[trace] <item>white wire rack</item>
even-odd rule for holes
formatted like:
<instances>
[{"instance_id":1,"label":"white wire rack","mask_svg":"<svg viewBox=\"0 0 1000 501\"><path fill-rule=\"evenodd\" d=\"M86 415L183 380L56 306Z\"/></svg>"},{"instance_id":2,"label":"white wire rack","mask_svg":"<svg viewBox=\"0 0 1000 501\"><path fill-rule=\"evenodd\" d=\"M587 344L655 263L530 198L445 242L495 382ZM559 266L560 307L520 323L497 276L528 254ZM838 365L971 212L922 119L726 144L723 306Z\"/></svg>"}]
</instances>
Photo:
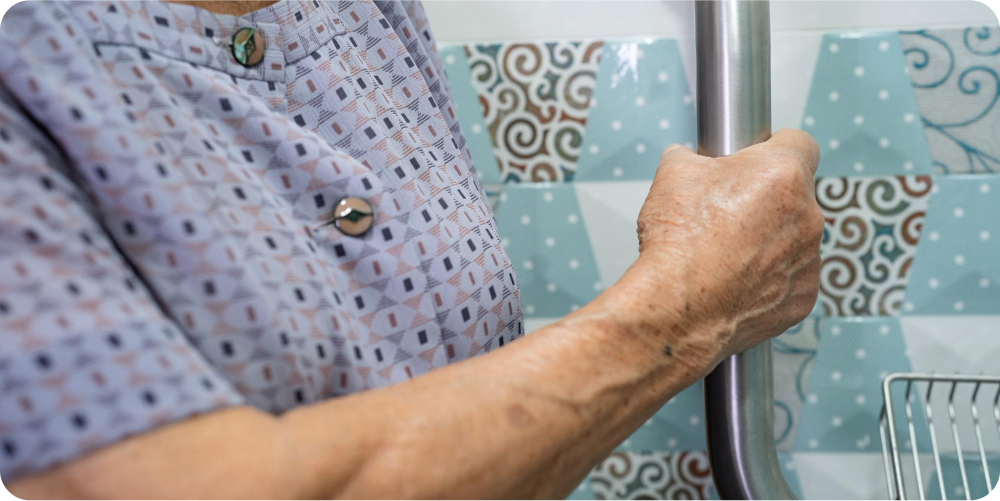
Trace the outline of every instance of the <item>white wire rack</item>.
<instances>
[{"instance_id":1,"label":"white wire rack","mask_svg":"<svg viewBox=\"0 0 1000 501\"><path fill-rule=\"evenodd\" d=\"M937 499L972 499L973 495L984 495L996 486L1000 467L996 461L1000 455L1000 376L941 375L910 373L889 374L883 381L883 405L879 422L889 499L910 499L915 489L921 500L934 493ZM947 412L947 420L935 421L935 410ZM992 419L981 413L981 407L992 408ZM976 443L976 450L969 454L963 444ZM958 474L949 474L953 468L942 468L943 463L948 466L957 465ZM896 425L905 417L905 427ZM928 442L931 450L922 450ZM901 404L904 414L897 412ZM939 434L947 437L939 442ZM905 458L907 451L912 458Z\"/></svg>"}]
</instances>

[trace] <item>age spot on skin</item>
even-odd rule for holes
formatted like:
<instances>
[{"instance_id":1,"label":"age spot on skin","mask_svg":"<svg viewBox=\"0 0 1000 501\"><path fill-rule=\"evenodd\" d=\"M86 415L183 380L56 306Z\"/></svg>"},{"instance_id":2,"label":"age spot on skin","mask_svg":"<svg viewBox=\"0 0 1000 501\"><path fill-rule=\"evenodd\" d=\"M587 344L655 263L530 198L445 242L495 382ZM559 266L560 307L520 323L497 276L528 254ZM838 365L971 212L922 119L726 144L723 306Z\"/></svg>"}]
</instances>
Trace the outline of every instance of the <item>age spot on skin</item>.
<instances>
[{"instance_id":1,"label":"age spot on skin","mask_svg":"<svg viewBox=\"0 0 1000 501\"><path fill-rule=\"evenodd\" d=\"M520 405L514 405L507 408L507 415L508 419L515 428L523 428L530 425L534 422L533 416L525 409Z\"/></svg>"},{"instance_id":2,"label":"age spot on skin","mask_svg":"<svg viewBox=\"0 0 1000 501\"><path fill-rule=\"evenodd\" d=\"M668 345L667 345L664 350L666 355L668 356L672 356L672 347Z\"/></svg>"}]
</instances>

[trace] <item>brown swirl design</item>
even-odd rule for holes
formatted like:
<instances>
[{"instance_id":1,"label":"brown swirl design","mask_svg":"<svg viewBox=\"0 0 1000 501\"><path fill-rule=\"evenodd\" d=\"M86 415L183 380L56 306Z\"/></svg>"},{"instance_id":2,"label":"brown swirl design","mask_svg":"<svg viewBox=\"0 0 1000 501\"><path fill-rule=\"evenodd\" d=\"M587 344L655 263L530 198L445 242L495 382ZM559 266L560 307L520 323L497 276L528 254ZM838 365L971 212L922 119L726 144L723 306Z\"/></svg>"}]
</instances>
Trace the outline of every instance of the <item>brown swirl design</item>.
<instances>
[{"instance_id":1,"label":"brown swirl design","mask_svg":"<svg viewBox=\"0 0 1000 501\"><path fill-rule=\"evenodd\" d=\"M519 43L470 46L466 48L473 82L483 108L485 122L492 141L502 179L517 182L558 182L572 179L583 142L583 135L596 81L602 43L554 42L550 43Z\"/></svg>"},{"instance_id":2,"label":"brown swirl design","mask_svg":"<svg viewBox=\"0 0 1000 501\"><path fill-rule=\"evenodd\" d=\"M707 454L701 450L688 452L657 453L639 452L617 452L613 454L595 468L590 477L591 485L596 499L711 499L713 484Z\"/></svg>"},{"instance_id":3,"label":"brown swirl design","mask_svg":"<svg viewBox=\"0 0 1000 501\"><path fill-rule=\"evenodd\" d=\"M928 199L933 187L931 176L907 176L878 178L821 178L816 181L816 193L826 221L821 250L823 260L821 270L820 301L825 315L847 316L866 315L892 315L899 311L916 246L919 240Z\"/></svg>"}]
</instances>

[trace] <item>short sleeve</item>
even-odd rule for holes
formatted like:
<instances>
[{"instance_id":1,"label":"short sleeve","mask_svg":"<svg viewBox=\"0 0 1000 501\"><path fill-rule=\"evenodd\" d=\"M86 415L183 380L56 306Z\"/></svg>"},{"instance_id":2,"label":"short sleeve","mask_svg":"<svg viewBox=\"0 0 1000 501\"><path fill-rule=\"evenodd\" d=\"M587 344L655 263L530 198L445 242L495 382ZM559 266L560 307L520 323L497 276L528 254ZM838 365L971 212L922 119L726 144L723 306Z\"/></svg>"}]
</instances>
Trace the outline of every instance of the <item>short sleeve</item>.
<instances>
[{"instance_id":1,"label":"short sleeve","mask_svg":"<svg viewBox=\"0 0 1000 501\"><path fill-rule=\"evenodd\" d=\"M166 316L93 215L86 195L61 167L58 149L6 98L0 95L0 475L7 482L142 432L201 413L242 403L239 393L206 362L173 321Z\"/></svg>"}]
</instances>

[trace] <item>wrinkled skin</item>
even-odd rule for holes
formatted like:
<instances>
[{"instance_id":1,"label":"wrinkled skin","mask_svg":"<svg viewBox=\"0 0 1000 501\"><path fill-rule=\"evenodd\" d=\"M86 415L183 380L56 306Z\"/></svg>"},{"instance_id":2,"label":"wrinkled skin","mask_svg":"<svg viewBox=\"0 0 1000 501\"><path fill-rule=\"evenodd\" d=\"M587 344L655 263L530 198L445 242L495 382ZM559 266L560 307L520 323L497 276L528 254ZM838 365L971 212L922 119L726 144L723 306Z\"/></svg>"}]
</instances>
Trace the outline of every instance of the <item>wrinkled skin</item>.
<instances>
[{"instance_id":1,"label":"wrinkled skin","mask_svg":"<svg viewBox=\"0 0 1000 501\"><path fill-rule=\"evenodd\" d=\"M815 199L813 179L819 156L815 142L803 132L782 129L768 141L727 158L709 159L677 146L664 152L654 181L638 219L639 258L614 285L578 311L499 350L431 372L404 383L311 405L276 416L242 405L169 425L112 445L62 465L6 485L20 497L229 498L564 498L589 470L671 398L706 374L723 358L774 336L806 317L817 297L823 219Z\"/></svg>"},{"instance_id":2,"label":"wrinkled skin","mask_svg":"<svg viewBox=\"0 0 1000 501\"><path fill-rule=\"evenodd\" d=\"M768 141L723 158L702 157L689 149L675 145L664 150L653 184L638 217L639 259L622 280L632 288L646 290L643 300L671 297L683 300L685 325L698 324L708 328L715 343L704 346L705 364L709 369L726 356L744 350L795 325L807 316L817 300L820 264L819 245L823 230L823 217L815 197L813 177L819 161L819 148L809 135L797 130L781 129ZM653 305L650 325L674 326L670 320L658 320L657 316L673 318L680 312Z\"/></svg>"}]
</instances>

